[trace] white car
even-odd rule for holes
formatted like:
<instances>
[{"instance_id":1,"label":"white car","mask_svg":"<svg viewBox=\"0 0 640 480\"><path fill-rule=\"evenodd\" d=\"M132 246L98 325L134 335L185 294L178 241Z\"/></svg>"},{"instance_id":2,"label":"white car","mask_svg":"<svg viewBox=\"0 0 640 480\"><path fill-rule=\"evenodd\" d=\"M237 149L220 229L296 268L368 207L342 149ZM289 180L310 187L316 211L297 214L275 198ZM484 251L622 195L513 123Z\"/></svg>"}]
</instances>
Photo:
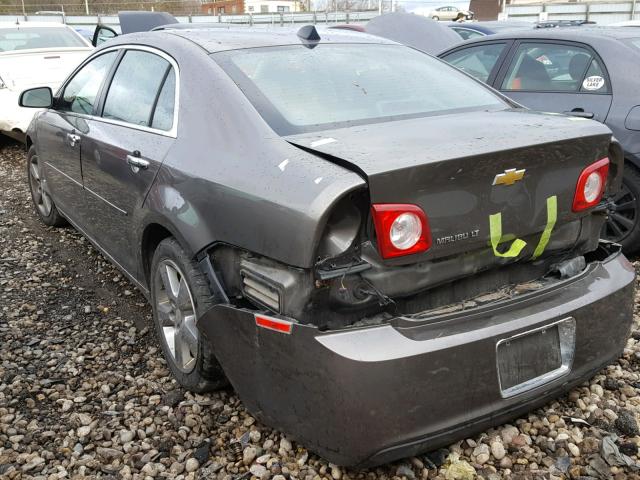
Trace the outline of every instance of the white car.
<instances>
[{"instance_id":1,"label":"white car","mask_svg":"<svg viewBox=\"0 0 640 480\"><path fill-rule=\"evenodd\" d=\"M33 109L19 107L18 100L21 92L30 87L43 85L50 86L54 92L68 75L93 49L90 43L70 27L60 23L26 22L22 23L0 23L0 132L21 139L35 113Z\"/></svg>"},{"instance_id":2,"label":"white car","mask_svg":"<svg viewBox=\"0 0 640 480\"><path fill-rule=\"evenodd\" d=\"M462 10L457 7L453 6L444 6L435 9L431 11L430 16L432 19L437 21L442 20L451 21L466 20L470 20L474 18L474 13L470 11L466 10Z\"/></svg>"}]
</instances>

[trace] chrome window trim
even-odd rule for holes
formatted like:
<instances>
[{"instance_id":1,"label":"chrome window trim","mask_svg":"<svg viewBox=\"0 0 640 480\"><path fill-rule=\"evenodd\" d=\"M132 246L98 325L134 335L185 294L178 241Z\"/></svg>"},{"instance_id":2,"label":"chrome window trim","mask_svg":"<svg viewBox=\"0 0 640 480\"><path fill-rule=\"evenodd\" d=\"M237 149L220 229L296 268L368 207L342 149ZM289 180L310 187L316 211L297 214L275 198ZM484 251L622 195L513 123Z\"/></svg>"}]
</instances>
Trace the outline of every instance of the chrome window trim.
<instances>
[{"instance_id":1,"label":"chrome window trim","mask_svg":"<svg viewBox=\"0 0 640 480\"><path fill-rule=\"evenodd\" d=\"M86 119L119 126L173 138L177 138L177 134L179 115L180 70L176 61L169 55L163 51L153 47L133 44L124 44L106 48L87 58L73 73L65 82L58 92L59 95L63 95L68 84L85 65L101 55L112 51L127 50L136 50L143 51L157 55L168 61L174 70L176 78L174 97L174 107L173 124L171 130L164 130L111 119L107 119L101 116L86 114L63 110L59 110L60 113ZM105 93L105 100L108 93L108 88Z\"/></svg>"}]
</instances>

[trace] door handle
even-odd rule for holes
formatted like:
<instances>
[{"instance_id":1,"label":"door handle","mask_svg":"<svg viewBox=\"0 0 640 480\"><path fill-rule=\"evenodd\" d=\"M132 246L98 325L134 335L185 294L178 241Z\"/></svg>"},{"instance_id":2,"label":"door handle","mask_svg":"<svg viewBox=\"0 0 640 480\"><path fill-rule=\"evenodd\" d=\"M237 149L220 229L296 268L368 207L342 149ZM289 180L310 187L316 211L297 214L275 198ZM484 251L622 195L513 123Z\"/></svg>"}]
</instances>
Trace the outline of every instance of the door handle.
<instances>
[{"instance_id":1,"label":"door handle","mask_svg":"<svg viewBox=\"0 0 640 480\"><path fill-rule=\"evenodd\" d=\"M581 108L577 108L570 111L567 111L563 112L564 114L581 118L589 119L593 119L594 117L594 113L590 112L586 112L582 109Z\"/></svg>"},{"instance_id":2,"label":"door handle","mask_svg":"<svg viewBox=\"0 0 640 480\"><path fill-rule=\"evenodd\" d=\"M127 155L126 159L128 164L130 165L132 170L136 173L141 169L147 169L149 166L149 161L140 158L139 153L136 155Z\"/></svg>"},{"instance_id":3,"label":"door handle","mask_svg":"<svg viewBox=\"0 0 640 480\"><path fill-rule=\"evenodd\" d=\"M68 133L67 132L66 137L71 147L75 147L76 145L80 143L81 138L80 136L75 134Z\"/></svg>"}]
</instances>

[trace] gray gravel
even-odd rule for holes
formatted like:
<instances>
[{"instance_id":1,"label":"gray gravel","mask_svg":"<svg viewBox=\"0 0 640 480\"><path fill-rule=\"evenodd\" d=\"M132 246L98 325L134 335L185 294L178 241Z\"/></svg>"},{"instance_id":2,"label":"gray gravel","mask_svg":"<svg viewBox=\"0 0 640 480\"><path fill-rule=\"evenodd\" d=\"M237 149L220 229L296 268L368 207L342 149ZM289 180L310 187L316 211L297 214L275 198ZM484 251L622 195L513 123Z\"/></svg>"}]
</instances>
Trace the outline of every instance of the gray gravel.
<instances>
[{"instance_id":1,"label":"gray gravel","mask_svg":"<svg viewBox=\"0 0 640 480\"><path fill-rule=\"evenodd\" d=\"M256 423L231 390L201 396L181 391L171 377L147 325L152 314L144 299L89 243L71 229L48 229L37 221L30 203L24 172L24 150L14 143L0 146L0 477L51 479L73 478L144 479L152 478L289 479L351 479L396 478L417 479L512 478L521 479L584 478L638 478L638 461L640 398L640 331L634 331L621 360L601 372L590 382L525 417L430 454L359 472L330 465L280 433Z\"/></svg>"}]
</instances>

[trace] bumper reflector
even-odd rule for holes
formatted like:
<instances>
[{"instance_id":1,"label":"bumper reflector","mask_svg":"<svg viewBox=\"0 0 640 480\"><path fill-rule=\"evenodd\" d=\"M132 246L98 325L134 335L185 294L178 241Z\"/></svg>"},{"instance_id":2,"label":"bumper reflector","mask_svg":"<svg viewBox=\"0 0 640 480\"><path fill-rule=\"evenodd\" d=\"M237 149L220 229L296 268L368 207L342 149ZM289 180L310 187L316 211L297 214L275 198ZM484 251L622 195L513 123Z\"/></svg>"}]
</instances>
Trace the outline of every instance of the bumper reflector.
<instances>
[{"instance_id":1,"label":"bumper reflector","mask_svg":"<svg viewBox=\"0 0 640 480\"><path fill-rule=\"evenodd\" d=\"M276 331L281 333L290 334L293 326L292 322L275 318L263 316L264 315L255 315L256 324L259 326L267 329Z\"/></svg>"}]
</instances>

